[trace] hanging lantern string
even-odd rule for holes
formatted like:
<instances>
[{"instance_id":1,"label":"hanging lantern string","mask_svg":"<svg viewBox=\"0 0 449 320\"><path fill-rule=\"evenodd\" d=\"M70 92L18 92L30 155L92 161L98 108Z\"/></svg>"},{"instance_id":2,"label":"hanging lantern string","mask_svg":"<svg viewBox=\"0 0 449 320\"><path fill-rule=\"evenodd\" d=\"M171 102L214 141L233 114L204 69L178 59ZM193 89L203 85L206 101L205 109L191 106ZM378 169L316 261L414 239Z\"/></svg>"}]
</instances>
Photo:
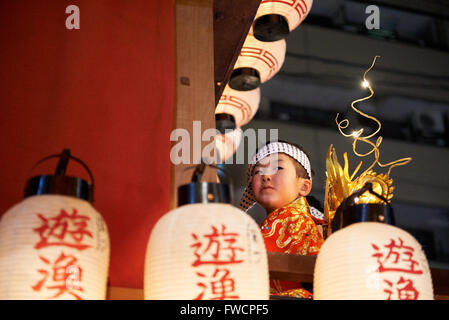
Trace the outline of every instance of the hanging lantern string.
<instances>
[{"instance_id":1,"label":"hanging lantern string","mask_svg":"<svg viewBox=\"0 0 449 320\"><path fill-rule=\"evenodd\" d=\"M376 164L382 167L388 167L387 177L389 177L393 167L401 166L410 162L413 158L408 157L389 162L390 163L382 164L379 160L380 154L379 147L382 142L382 136L378 137L375 143L369 140L371 138L375 136L381 129L381 124L378 119L363 112L355 107L355 104L369 99L373 97L374 93L370 84L367 80L366 76L370 70L374 67L376 60L381 57L376 55L370 67L364 72L363 79L363 86L369 89L370 95L356 100L351 103L351 108L363 117L373 120L377 125L377 129L372 133L366 136L362 136L364 128L354 131L350 134L345 133L343 130L349 127L350 124L348 119L338 120L338 112L335 119L339 132L346 137L353 137L354 139L352 146L354 154L360 157L365 157L373 153L374 153L374 160L370 166L362 173L362 175L372 169ZM357 151L357 141L361 141L371 146L373 148L364 154ZM361 161L351 176L353 178L363 162Z\"/></svg>"}]
</instances>

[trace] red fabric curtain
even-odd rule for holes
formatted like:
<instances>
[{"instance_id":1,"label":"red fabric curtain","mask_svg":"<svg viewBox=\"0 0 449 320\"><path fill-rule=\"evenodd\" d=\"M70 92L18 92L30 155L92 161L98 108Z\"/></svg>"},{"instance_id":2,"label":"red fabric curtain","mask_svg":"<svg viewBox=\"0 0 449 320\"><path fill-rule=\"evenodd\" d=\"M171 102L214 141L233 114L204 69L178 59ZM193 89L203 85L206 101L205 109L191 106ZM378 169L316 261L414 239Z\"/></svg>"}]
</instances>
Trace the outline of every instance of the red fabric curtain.
<instances>
[{"instance_id":1,"label":"red fabric curtain","mask_svg":"<svg viewBox=\"0 0 449 320\"><path fill-rule=\"evenodd\" d=\"M0 2L0 93L0 148L2 152L0 159L0 212L4 213L9 207L22 200L25 183L32 175L52 172L55 168L56 160L29 172L35 162L47 155L59 153L65 148L70 148L73 155L81 159L89 166L95 177L95 207L105 218L111 238L111 260L109 278L110 286L143 288L143 268L146 245L153 225L169 208L169 183L170 179L169 138L172 127L172 113L174 102L174 1L122 0L30 1L15 0ZM80 30L66 28L66 6L78 5L80 12ZM78 166L69 164L68 174L88 178L87 174Z\"/></svg>"}]
</instances>

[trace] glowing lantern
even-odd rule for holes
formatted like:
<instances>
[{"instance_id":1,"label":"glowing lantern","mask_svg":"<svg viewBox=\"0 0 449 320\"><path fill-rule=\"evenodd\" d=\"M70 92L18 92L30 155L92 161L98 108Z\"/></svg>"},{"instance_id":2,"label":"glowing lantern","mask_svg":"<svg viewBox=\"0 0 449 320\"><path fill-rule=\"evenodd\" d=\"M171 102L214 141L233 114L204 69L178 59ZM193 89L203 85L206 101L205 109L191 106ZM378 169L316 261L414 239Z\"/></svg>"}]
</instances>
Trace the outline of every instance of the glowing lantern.
<instances>
[{"instance_id":1,"label":"glowing lantern","mask_svg":"<svg viewBox=\"0 0 449 320\"><path fill-rule=\"evenodd\" d=\"M244 43L230 79L229 84L232 89L244 91L256 89L260 84L269 80L279 71L283 64L286 52L286 40L281 40L273 42L263 42L258 40L250 33L249 33Z\"/></svg>"},{"instance_id":2,"label":"glowing lantern","mask_svg":"<svg viewBox=\"0 0 449 320\"><path fill-rule=\"evenodd\" d=\"M256 113L259 106L260 100L260 89L258 88L248 91L238 91L226 86L216 108L215 113L218 114L227 114L232 115L236 126L241 127L249 122L253 118Z\"/></svg>"},{"instance_id":3,"label":"glowing lantern","mask_svg":"<svg viewBox=\"0 0 449 320\"><path fill-rule=\"evenodd\" d=\"M312 0L288 0L284 1L272 0L262 0L257 12L253 26L254 30L254 36L261 41L276 41L285 38L289 33L299 26L309 13L313 2Z\"/></svg>"},{"instance_id":4,"label":"glowing lantern","mask_svg":"<svg viewBox=\"0 0 449 320\"><path fill-rule=\"evenodd\" d=\"M314 299L319 300L402 300L433 299L433 287L428 263L425 255L421 247L414 237L405 231L394 226L379 222L380 221L392 221L385 212L385 204L367 204L349 205L344 211L340 211L343 216L332 228L344 227L329 236L321 248L317 258L314 274Z\"/></svg>"},{"instance_id":5,"label":"glowing lantern","mask_svg":"<svg viewBox=\"0 0 449 320\"><path fill-rule=\"evenodd\" d=\"M109 262L109 238L106 225L103 219L90 203L93 199L93 185L84 180L64 175L70 157L81 163L93 178L87 166L79 160L71 156L69 150L64 150L62 154L48 157L38 162L54 157L61 157L55 175L35 176L28 181L25 191L25 199L8 210L2 217L0 223L0 299L105 299Z\"/></svg>"},{"instance_id":6,"label":"glowing lantern","mask_svg":"<svg viewBox=\"0 0 449 320\"><path fill-rule=\"evenodd\" d=\"M264 243L258 226L254 220L242 211L229 204L231 192L227 185L215 183L199 182L205 167L203 163L196 169L192 183L180 187L178 193L178 208L164 215L157 223L152 230L147 249L145 261L144 290L145 299L177 299L196 300L233 299L269 299L269 282L267 258Z\"/></svg>"}]
</instances>

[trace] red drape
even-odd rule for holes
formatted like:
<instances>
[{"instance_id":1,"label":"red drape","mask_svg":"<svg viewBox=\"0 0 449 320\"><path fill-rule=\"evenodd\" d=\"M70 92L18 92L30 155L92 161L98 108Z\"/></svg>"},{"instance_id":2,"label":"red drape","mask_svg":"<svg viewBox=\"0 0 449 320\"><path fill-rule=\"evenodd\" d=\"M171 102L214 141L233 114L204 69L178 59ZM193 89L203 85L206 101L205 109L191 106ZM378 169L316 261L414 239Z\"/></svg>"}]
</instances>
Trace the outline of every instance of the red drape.
<instances>
[{"instance_id":1,"label":"red drape","mask_svg":"<svg viewBox=\"0 0 449 320\"><path fill-rule=\"evenodd\" d=\"M24 186L30 175L45 173L55 168L55 160L30 173L31 166L44 156L61 152L63 148L70 148L73 155L87 163L95 177L95 206L105 219L111 236L111 260L109 278L110 285L139 288L143 287L143 264L147 241L154 223L169 209L169 136L171 131L174 100L174 1L123 0L29 1L0 1L0 151L0 212L4 213L9 207L21 200ZM67 30L66 25L66 7L73 4L80 8L80 30ZM69 165L68 172L86 179L87 175L79 166Z\"/></svg>"}]
</instances>

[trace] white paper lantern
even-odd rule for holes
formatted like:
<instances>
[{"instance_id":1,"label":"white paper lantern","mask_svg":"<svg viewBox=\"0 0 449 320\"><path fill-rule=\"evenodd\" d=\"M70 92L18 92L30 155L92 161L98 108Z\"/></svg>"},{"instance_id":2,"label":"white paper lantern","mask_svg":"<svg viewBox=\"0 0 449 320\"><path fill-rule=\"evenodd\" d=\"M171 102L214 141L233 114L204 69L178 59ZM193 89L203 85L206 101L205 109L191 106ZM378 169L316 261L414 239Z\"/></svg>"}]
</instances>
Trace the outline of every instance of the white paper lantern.
<instances>
[{"instance_id":1,"label":"white paper lantern","mask_svg":"<svg viewBox=\"0 0 449 320\"><path fill-rule=\"evenodd\" d=\"M0 300L9 299L21 300L26 299L106 299L110 248L107 227L102 217L85 198L66 195L73 193L84 195L81 189L88 190L86 181L77 178L60 175L52 175L32 177L27 185L27 190L37 195L28 196L5 213L0 220ZM47 194L51 188L63 194Z\"/></svg>"},{"instance_id":2,"label":"white paper lantern","mask_svg":"<svg viewBox=\"0 0 449 320\"><path fill-rule=\"evenodd\" d=\"M286 51L286 40L281 40L273 42L264 42L257 40L250 32L247 36L235 65L229 84L234 90L252 90L258 87L259 84L267 81L273 77L281 68L284 62Z\"/></svg>"},{"instance_id":3,"label":"white paper lantern","mask_svg":"<svg viewBox=\"0 0 449 320\"><path fill-rule=\"evenodd\" d=\"M309 13L313 4L313 0L285 0L281 1L277 0L262 0L255 17L254 28L256 37L262 40L267 39L264 41L272 41L269 37L278 38L276 35L276 31L280 31L282 27L276 24L286 23L287 31L282 33L284 37L290 32L299 26ZM281 19L277 21L270 21L269 17L273 18L277 16ZM260 19L266 19L262 23L268 26L260 26ZM274 34L267 33L266 30L272 28Z\"/></svg>"},{"instance_id":4,"label":"white paper lantern","mask_svg":"<svg viewBox=\"0 0 449 320\"><path fill-rule=\"evenodd\" d=\"M245 91L240 91L230 88L228 84L225 88L216 108L215 112L216 114L223 113L229 114L233 116L237 127L241 127L249 122L253 118L256 113L259 106L260 100L260 90L261 89L257 88L253 90Z\"/></svg>"},{"instance_id":5,"label":"white paper lantern","mask_svg":"<svg viewBox=\"0 0 449 320\"><path fill-rule=\"evenodd\" d=\"M215 142L218 158L217 156L218 163L222 163L231 158L238 148L241 142L242 138L242 129L238 128L232 131L222 134L215 136Z\"/></svg>"},{"instance_id":6,"label":"white paper lantern","mask_svg":"<svg viewBox=\"0 0 449 320\"><path fill-rule=\"evenodd\" d=\"M360 222L348 226L332 234L324 243L317 257L314 274L314 299L323 300L430 300L434 298L431 276L429 266L423 250L415 238L405 231L393 226L376 222Z\"/></svg>"},{"instance_id":7,"label":"white paper lantern","mask_svg":"<svg viewBox=\"0 0 449 320\"><path fill-rule=\"evenodd\" d=\"M13 207L4 214L0 222L0 299L105 299L109 261L109 238L106 225L102 217L87 201L73 197L57 195L37 195L25 199Z\"/></svg>"},{"instance_id":8,"label":"white paper lantern","mask_svg":"<svg viewBox=\"0 0 449 320\"><path fill-rule=\"evenodd\" d=\"M220 203L196 203L184 205L166 214L160 219L152 230L147 249L145 261L144 292L145 299L156 300L160 299L205 300L238 299L260 300L269 298L269 281L267 257L263 240L258 226L254 220L242 211L228 204ZM208 183L201 183L200 189L208 188Z\"/></svg>"}]
</instances>

